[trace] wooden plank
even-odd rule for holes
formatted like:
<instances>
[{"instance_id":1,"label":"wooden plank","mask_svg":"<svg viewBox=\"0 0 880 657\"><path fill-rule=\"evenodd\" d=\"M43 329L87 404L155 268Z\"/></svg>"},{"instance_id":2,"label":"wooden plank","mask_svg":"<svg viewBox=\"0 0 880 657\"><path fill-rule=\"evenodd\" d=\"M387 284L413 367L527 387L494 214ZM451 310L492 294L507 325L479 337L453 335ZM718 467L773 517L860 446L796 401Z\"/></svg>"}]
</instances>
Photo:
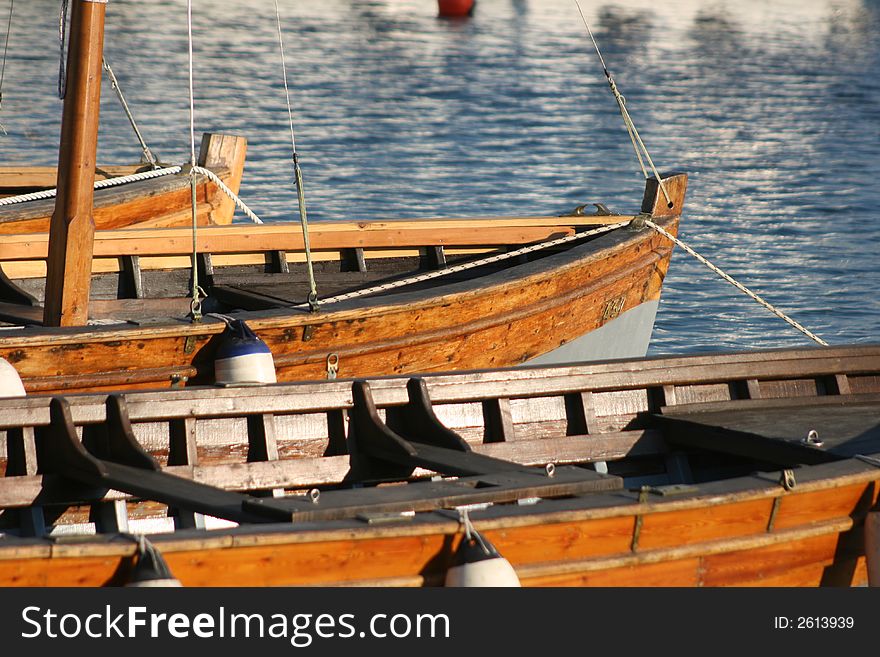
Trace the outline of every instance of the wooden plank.
<instances>
[{"instance_id":1,"label":"wooden plank","mask_svg":"<svg viewBox=\"0 0 880 657\"><path fill-rule=\"evenodd\" d=\"M441 533L372 540L331 541L302 544L243 547L232 550L214 550L207 568L202 551L180 552L166 552L165 557L171 570L184 586L211 586L238 585L246 581L249 586L299 586L329 582L343 582L420 574L433 557L443 553L445 536ZM359 557L351 558L355 550Z\"/></svg>"},{"instance_id":2,"label":"wooden plank","mask_svg":"<svg viewBox=\"0 0 880 657\"><path fill-rule=\"evenodd\" d=\"M748 550L731 552L703 557L704 570L703 586L803 585L805 581L797 574L804 568L811 574L807 579L813 587L820 583L823 570L835 561L835 552L838 541L838 534L830 533L795 541L788 541Z\"/></svg>"},{"instance_id":3,"label":"wooden plank","mask_svg":"<svg viewBox=\"0 0 880 657\"><path fill-rule=\"evenodd\" d=\"M692 587L700 585L700 560L696 558L657 562L608 569L566 572L555 575L530 576L525 573L521 576L521 585L529 587L649 587L654 586L677 587Z\"/></svg>"},{"instance_id":4,"label":"wooden plank","mask_svg":"<svg viewBox=\"0 0 880 657\"><path fill-rule=\"evenodd\" d=\"M341 381L302 383L281 388L184 389L173 393L130 392L126 394L132 420L147 421L184 415L191 412L197 417L233 415L238 409L249 412L323 412L329 409L347 409L351 407L350 382ZM598 364L582 368L569 367L512 369L495 372L472 372L439 376L428 374L424 376L435 404L477 401L500 394L519 397L569 394L573 390L610 387L616 378L622 386L638 385L639 381L624 373L615 372L613 366ZM22 421L44 424L48 421L47 399L34 398L0 401L0 427L15 426ZM406 377L381 379L370 383L379 406L406 402L405 388ZM880 393L867 393L858 395L785 401L795 411L801 405L859 403L875 403L880 401ZM72 396L75 422L100 421L104 418L102 406L88 397ZM778 408L779 400L736 400L719 405L697 406L695 411L770 405ZM660 367L674 376L674 370L691 359L685 358L659 360ZM726 362L719 362L713 367L707 367L706 376L723 376ZM644 361L643 379L652 381L655 375L651 361ZM22 414L26 409L33 409L28 415ZM863 353L856 359L867 357Z\"/></svg>"},{"instance_id":5,"label":"wooden plank","mask_svg":"<svg viewBox=\"0 0 880 657\"><path fill-rule=\"evenodd\" d=\"M677 511L644 514L638 543L638 551L687 545L714 540L764 533L773 502L767 498L736 503L707 505L701 508Z\"/></svg>"},{"instance_id":6,"label":"wooden plank","mask_svg":"<svg viewBox=\"0 0 880 657\"><path fill-rule=\"evenodd\" d=\"M648 431L626 431L603 434L598 434L539 440L518 440L510 442L494 443L473 446L474 451L501 459L516 461L525 465L537 465L545 463L588 463L619 460L627 456L644 456L664 453L668 448L659 433Z\"/></svg>"},{"instance_id":7,"label":"wooden plank","mask_svg":"<svg viewBox=\"0 0 880 657\"><path fill-rule=\"evenodd\" d=\"M493 443L511 441L515 439L513 422L511 415L510 400L506 398L497 398L482 401L485 431L484 442Z\"/></svg>"},{"instance_id":8,"label":"wooden plank","mask_svg":"<svg viewBox=\"0 0 880 657\"><path fill-rule=\"evenodd\" d=\"M831 455L852 456L858 453L868 454L880 451L880 426L876 425L880 413L880 403L840 404L840 396L831 396L811 405L798 405L793 409L787 400L777 400L775 405L766 404L761 406L738 404L737 410L724 410L722 405L719 410L690 413L677 407L657 425L671 432L668 439L694 446L699 443L710 449L735 450L739 453L769 460L790 458L803 460L791 462L813 463L834 459ZM822 446L808 447L803 442L811 431L816 431ZM721 446L697 435L702 431L705 436L711 435L725 442Z\"/></svg>"},{"instance_id":9,"label":"wooden plank","mask_svg":"<svg viewBox=\"0 0 880 657\"><path fill-rule=\"evenodd\" d=\"M43 325L43 310L42 306L26 306L21 304L13 303L0 302L0 320L14 324L37 326Z\"/></svg>"},{"instance_id":10,"label":"wooden plank","mask_svg":"<svg viewBox=\"0 0 880 657\"><path fill-rule=\"evenodd\" d=\"M575 218L504 218L490 219L408 220L348 223L317 223L310 227L310 242L313 249L381 248L414 247L429 245L480 246L496 244L526 244L571 234L577 226L596 224L612 224L630 220L630 216L612 216L587 224ZM260 225L206 226L198 232L198 251L215 254L242 253L263 253L280 250L303 251L302 234L292 225L273 223ZM185 228L141 229L104 230L95 236L94 257L187 255L192 253L192 234ZM0 261L13 260L45 259L47 251L45 234L34 234L5 236L0 248Z\"/></svg>"},{"instance_id":11,"label":"wooden plank","mask_svg":"<svg viewBox=\"0 0 880 657\"><path fill-rule=\"evenodd\" d=\"M783 496L774 521L774 531L779 531L812 523L839 518L858 517L866 513L873 503L872 494L875 494L873 485L854 484L847 486L840 486L830 490L823 490L812 492L798 492L797 488L793 489L796 494Z\"/></svg>"}]
</instances>

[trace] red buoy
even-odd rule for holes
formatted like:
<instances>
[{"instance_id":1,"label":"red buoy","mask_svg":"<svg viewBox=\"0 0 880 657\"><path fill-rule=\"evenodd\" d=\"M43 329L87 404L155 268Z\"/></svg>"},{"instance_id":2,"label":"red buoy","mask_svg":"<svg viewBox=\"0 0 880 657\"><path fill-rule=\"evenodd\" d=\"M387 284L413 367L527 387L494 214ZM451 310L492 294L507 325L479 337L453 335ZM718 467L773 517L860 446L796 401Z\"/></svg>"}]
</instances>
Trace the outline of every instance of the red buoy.
<instances>
[{"instance_id":1,"label":"red buoy","mask_svg":"<svg viewBox=\"0 0 880 657\"><path fill-rule=\"evenodd\" d=\"M477 0L438 0L439 12L439 17L463 17L472 15Z\"/></svg>"}]
</instances>

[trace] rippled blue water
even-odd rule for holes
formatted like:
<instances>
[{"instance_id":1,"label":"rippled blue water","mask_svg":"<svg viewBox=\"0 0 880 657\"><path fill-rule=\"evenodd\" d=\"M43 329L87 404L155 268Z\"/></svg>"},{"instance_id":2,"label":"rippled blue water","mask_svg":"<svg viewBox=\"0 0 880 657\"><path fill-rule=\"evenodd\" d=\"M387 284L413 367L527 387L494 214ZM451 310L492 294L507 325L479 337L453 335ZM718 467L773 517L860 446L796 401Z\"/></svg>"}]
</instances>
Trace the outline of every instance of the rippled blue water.
<instances>
[{"instance_id":1,"label":"rippled blue water","mask_svg":"<svg viewBox=\"0 0 880 657\"><path fill-rule=\"evenodd\" d=\"M880 315L880 4L875 0L690 0L581 2L637 125L660 169L689 171L691 180L681 237L831 343L877 341ZM438 20L435 0L281 0L285 42L310 219L323 220L400 216L481 215L555 212L599 200L620 211L637 211L643 185L631 147L572 0L480 0L472 19ZM249 156L242 196L266 220L295 217L287 120L272 0L194 1L196 131L228 131L248 137ZM149 143L166 161L183 162L189 152L185 1L110 0L105 50ZM676 250L666 282L651 348L653 354L790 346L809 341L681 252ZM17 2L0 117L9 134L0 138L0 161L5 164L55 163L61 102L56 98L58 1ZM137 160L140 151L110 90L105 84L99 159L104 162ZM6 17L7 0L0 0L0 16Z\"/></svg>"}]
</instances>

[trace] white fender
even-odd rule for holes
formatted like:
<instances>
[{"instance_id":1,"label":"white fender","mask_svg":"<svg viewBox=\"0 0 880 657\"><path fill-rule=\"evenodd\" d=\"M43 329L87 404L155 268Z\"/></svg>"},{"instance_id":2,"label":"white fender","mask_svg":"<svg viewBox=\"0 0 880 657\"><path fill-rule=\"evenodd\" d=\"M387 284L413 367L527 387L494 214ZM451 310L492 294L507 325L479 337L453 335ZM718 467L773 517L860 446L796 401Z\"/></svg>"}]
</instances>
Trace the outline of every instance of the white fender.
<instances>
[{"instance_id":1,"label":"white fender","mask_svg":"<svg viewBox=\"0 0 880 657\"><path fill-rule=\"evenodd\" d=\"M866 516L864 529L865 535L865 551L869 586L874 587L880 587L880 511L871 511Z\"/></svg>"},{"instance_id":2,"label":"white fender","mask_svg":"<svg viewBox=\"0 0 880 657\"><path fill-rule=\"evenodd\" d=\"M241 320L232 320L227 325L216 353L215 366L215 381L217 385L229 386L233 385L275 383L277 379L272 354L267 345Z\"/></svg>"},{"instance_id":3,"label":"white fender","mask_svg":"<svg viewBox=\"0 0 880 657\"><path fill-rule=\"evenodd\" d=\"M27 396L21 379L17 371L9 362L0 357L0 397L16 397Z\"/></svg>"},{"instance_id":4,"label":"white fender","mask_svg":"<svg viewBox=\"0 0 880 657\"><path fill-rule=\"evenodd\" d=\"M520 587L521 583L515 571L509 562L499 554L495 547L487 540L475 531L471 529L471 538L464 537L461 542L453 558L453 565L448 569L445 580L445 586L452 587Z\"/></svg>"}]
</instances>

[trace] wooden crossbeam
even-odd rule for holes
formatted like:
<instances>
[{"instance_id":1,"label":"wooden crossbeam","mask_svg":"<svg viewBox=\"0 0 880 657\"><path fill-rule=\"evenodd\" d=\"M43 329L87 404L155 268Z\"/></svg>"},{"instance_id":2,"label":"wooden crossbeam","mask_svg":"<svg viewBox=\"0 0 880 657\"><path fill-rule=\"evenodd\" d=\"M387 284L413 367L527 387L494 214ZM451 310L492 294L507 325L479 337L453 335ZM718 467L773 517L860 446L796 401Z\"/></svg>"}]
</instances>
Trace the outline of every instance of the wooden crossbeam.
<instances>
[{"instance_id":1,"label":"wooden crossbeam","mask_svg":"<svg viewBox=\"0 0 880 657\"><path fill-rule=\"evenodd\" d=\"M386 248L436 246L478 246L498 244L525 244L573 234L577 228L626 222L634 218L627 215L589 217L518 217L483 219L431 219L364 222L331 222L313 224L309 233L312 249L336 250L356 248ZM275 223L259 225L206 226L198 230L198 252L217 254L244 253L269 253L277 251L302 251L303 243L301 229L293 224ZM124 255L155 256L187 255L192 253L192 231L185 228L157 228L153 229L125 229L101 231L95 234L94 257L118 257ZM0 261L46 259L48 236L40 233L5 236L0 248Z\"/></svg>"}]
</instances>

